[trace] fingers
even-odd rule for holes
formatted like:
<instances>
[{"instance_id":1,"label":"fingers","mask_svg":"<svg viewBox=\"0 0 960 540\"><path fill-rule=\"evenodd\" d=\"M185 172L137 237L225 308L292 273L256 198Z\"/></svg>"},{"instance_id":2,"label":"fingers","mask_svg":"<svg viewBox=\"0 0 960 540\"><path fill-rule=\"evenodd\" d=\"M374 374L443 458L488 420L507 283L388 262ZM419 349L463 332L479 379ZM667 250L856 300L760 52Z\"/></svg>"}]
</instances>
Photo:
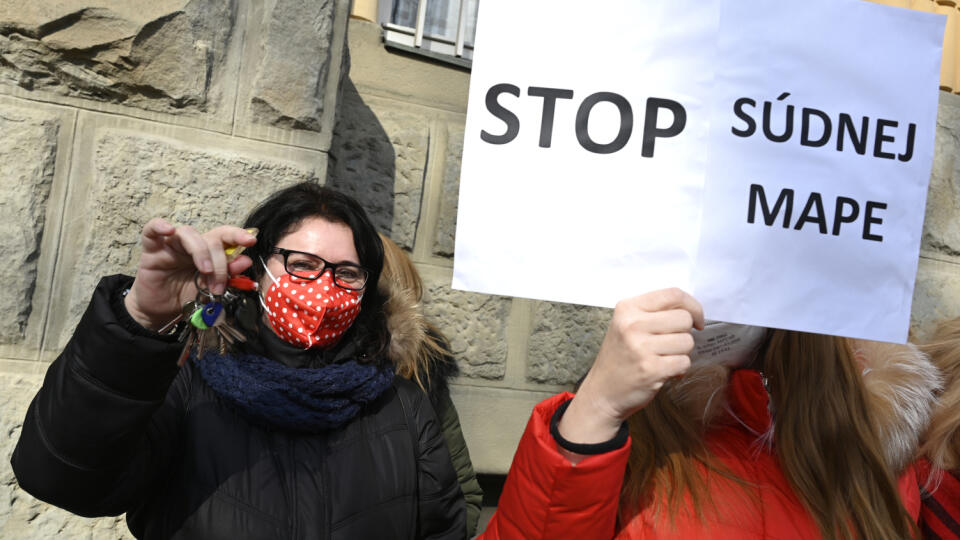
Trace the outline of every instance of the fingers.
<instances>
[{"instance_id":1,"label":"fingers","mask_svg":"<svg viewBox=\"0 0 960 540\"><path fill-rule=\"evenodd\" d=\"M655 313L679 309L686 311L691 315L693 328L704 329L704 317L702 305L692 296L678 288L670 288L650 292L637 297L622 301L617 307L629 311L640 311L650 313Z\"/></svg>"},{"instance_id":2,"label":"fingers","mask_svg":"<svg viewBox=\"0 0 960 540\"><path fill-rule=\"evenodd\" d=\"M204 238L208 248L209 257L213 268L211 281L209 274L207 277L208 286L211 292L218 295L224 292L228 277L227 272L227 259L224 251L224 247L219 238L214 237L208 233Z\"/></svg>"},{"instance_id":3,"label":"fingers","mask_svg":"<svg viewBox=\"0 0 960 540\"><path fill-rule=\"evenodd\" d=\"M691 362L689 355L673 355L669 356L660 357L661 368L664 374L668 378L685 374L688 370L690 368Z\"/></svg>"},{"instance_id":4,"label":"fingers","mask_svg":"<svg viewBox=\"0 0 960 540\"><path fill-rule=\"evenodd\" d=\"M690 312L683 309L674 309L655 313L641 312L635 314L633 323L641 326L644 332L652 334L667 334L684 332L689 333L694 325L694 320L693 316Z\"/></svg>"},{"instance_id":5,"label":"fingers","mask_svg":"<svg viewBox=\"0 0 960 540\"><path fill-rule=\"evenodd\" d=\"M617 304L611 323L594 363L580 391L598 402L606 403L612 412L605 416L622 420L649 402L669 379L684 374L690 367L690 354L695 344L690 329L703 327L703 312L699 302L688 294L678 289L665 289L622 301Z\"/></svg>"},{"instance_id":6,"label":"fingers","mask_svg":"<svg viewBox=\"0 0 960 540\"><path fill-rule=\"evenodd\" d=\"M242 255L227 264L228 271L229 275L236 275L242 273L252 266L253 262L247 255Z\"/></svg>"},{"instance_id":7,"label":"fingers","mask_svg":"<svg viewBox=\"0 0 960 540\"><path fill-rule=\"evenodd\" d=\"M191 256L195 266L203 276L207 288L214 294L222 294L225 290L229 274L240 273L251 265L252 261L247 257L241 257L230 263L225 252L226 247L239 246L249 247L256 243L256 237L239 227L227 226L218 227L202 235L197 232L193 227L185 226L177 229L175 237L181 244L185 252Z\"/></svg>"},{"instance_id":8,"label":"fingers","mask_svg":"<svg viewBox=\"0 0 960 540\"><path fill-rule=\"evenodd\" d=\"M212 230L208 234L214 235L218 237L223 247L238 246L250 247L256 244L256 236L241 228L233 226L222 226Z\"/></svg>"},{"instance_id":9,"label":"fingers","mask_svg":"<svg viewBox=\"0 0 960 540\"><path fill-rule=\"evenodd\" d=\"M165 238L174 234L176 230L170 223L161 218L153 218L145 225L142 234L143 249L149 251L155 251L161 247Z\"/></svg>"},{"instance_id":10,"label":"fingers","mask_svg":"<svg viewBox=\"0 0 960 540\"><path fill-rule=\"evenodd\" d=\"M170 238L170 244L176 248L179 247L181 251L189 255L196 269L202 274L208 275L214 273L214 267L210 247L202 235L191 226L182 226L177 228L176 234Z\"/></svg>"},{"instance_id":11,"label":"fingers","mask_svg":"<svg viewBox=\"0 0 960 540\"><path fill-rule=\"evenodd\" d=\"M664 356L686 355L692 351L695 345L694 340L691 334L686 332L659 335L647 334L635 334L631 336L630 345L634 350L641 354Z\"/></svg>"},{"instance_id":12,"label":"fingers","mask_svg":"<svg viewBox=\"0 0 960 540\"><path fill-rule=\"evenodd\" d=\"M220 226L203 235L208 247L211 261L213 266L212 281L208 280L210 284L210 289L213 294L222 294L225 290L227 281L230 273L239 273L230 269L228 256L225 252L226 248L237 246L249 247L256 243L256 237L245 230L231 226ZM241 268L246 269L250 264L240 264Z\"/></svg>"}]
</instances>

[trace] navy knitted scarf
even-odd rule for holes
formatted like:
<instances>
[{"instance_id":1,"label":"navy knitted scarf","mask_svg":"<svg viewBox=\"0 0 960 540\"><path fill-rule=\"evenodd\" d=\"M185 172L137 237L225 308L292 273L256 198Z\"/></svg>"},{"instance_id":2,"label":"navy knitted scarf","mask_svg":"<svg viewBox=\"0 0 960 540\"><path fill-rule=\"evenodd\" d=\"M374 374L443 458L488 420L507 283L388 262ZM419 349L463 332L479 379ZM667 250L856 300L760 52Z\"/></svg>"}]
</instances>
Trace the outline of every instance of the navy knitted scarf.
<instances>
[{"instance_id":1,"label":"navy knitted scarf","mask_svg":"<svg viewBox=\"0 0 960 540\"><path fill-rule=\"evenodd\" d=\"M394 373L391 365L360 364L355 359L314 368L296 368L253 354L231 354L219 355L207 352L197 364L202 377L216 393L255 423L292 431L316 433L340 427L356 417L365 405L378 397L392 384Z\"/></svg>"}]
</instances>

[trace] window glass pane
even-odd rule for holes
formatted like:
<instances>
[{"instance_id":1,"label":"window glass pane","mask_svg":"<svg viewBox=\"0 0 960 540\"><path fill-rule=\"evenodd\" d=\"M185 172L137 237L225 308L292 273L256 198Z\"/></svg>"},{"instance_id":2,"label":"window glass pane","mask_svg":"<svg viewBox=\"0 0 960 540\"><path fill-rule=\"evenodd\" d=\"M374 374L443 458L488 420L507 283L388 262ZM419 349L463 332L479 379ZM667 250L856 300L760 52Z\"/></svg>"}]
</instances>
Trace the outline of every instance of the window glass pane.
<instances>
[{"instance_id":1,"label":"window glass pane","mask_svg":"<svg viewBox=\"0 0 960 540\"><path fill-rule=\"evenodd\" d=\"M452 40L456 38L458 20L459 0L428 0L427 5L427 11L425 23L425 34L436 37L443 37Z\"/></svg>"},{"instance_id":2,"label":"window glass pane","mask_svg":"<svg viewBox=\"0 0 960 540\"><path fill-rule=\"evenodd\" d=\"M416 27L417 18L418 0L394 0L391 12L390 22L394 24L411 27Z\"/></svg>"},{"instance_id":3,"label":"window glass pane","mask_svg":"<svg viewBox=\"0 0 960 540\"><path fill-rule=\"evenodd\" d=\"M427 0L424 34L428 36L447 38L452 41L456 39L459 14L460 0ZM390 22L396 24L416 28L419 0L393 0ZM465 2L468 16L466 30L466 42L472 44L475 28L478 0L468 0Z\"/></svg>"},{"instance_id":4,"label":"window glass pane","mask_svg":"<svg viewBox=\"0 0 960 540\"><path fill-rule=\"evenodd\" d=\"M456 41L459 19L460 0L427 0L424 28L424 37L429 38L440 38L448 40L452 43ZM419 0L391 0L390 22L394 24L414 28L417 24L417 12L419 5ZM464 41L469 48L473 46L476 30L476 24L479 0L464 0L464 6L466 11L465 32Z\"/></svg>"},{"instance_id":5,"label":"window glass pane","mask_svg":"<svg viewBox=\"0 0 960 540\"><path fill-rule=\"evenodd\" d=\"M476 31L476 26L478 10L479 0L467 0L465 6L467 15L465 43L470 46L473 47Z\"/></svg>"}]
</instances>

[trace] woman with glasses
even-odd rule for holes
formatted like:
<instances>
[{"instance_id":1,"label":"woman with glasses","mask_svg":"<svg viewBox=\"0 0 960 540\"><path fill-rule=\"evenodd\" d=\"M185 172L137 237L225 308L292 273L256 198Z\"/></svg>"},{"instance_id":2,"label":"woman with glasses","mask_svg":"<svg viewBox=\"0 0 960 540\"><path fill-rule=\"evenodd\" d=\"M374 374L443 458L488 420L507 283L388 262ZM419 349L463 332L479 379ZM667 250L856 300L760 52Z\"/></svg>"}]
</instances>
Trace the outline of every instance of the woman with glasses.
<instances>
[{"instance_id":1,"label":"woman with glasses","mask_svg":"<svg viewBox=\"0 0 960 540\"><path fill-rule=\"evenodd\" d=\"M145 225L137 277L113 276L102 280L71 341L52 366L30 408L12 462L21 487L41 499L84 516L127 514L128 526L138 538L385 538L465 538L466 531L464 499L437 418L425 393L412 382L394 375L399 368L391 359L390 290L377 288L384 261L383 245L363 209L349 197L306 182L277 192L252 211L243 228L222 226L203 234L156 219Z\"/></svg>"}]
</instances>

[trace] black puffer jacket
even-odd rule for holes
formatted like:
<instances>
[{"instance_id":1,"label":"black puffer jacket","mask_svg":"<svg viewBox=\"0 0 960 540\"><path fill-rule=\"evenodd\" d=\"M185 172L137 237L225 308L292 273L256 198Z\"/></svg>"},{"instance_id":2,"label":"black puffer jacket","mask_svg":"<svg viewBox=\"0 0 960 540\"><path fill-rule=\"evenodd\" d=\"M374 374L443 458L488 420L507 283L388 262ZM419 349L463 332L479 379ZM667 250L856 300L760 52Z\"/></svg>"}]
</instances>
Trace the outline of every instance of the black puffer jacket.
<instances>
[{"instance_id":1,"label":"black puffer jacket","mask_svg":"<svg viewBox=\"0 0 960 540\"><path fill-rule=\"evenodd\" d=\"M390 388L345 427L322 434L296 434L254 426L218 399L190 362L181 370L174 365L181 347L175 340L144 331L124 312L120 292L130 279L117 276L102 280L70 343L50 368L43 385L29 409L11 464L22 488L41 499L86 517L126 513L131 532L142 538L262 539L285 538L334 539L463 538L465 527L464 500L433 410L424 393L411 383L398 377Z\"/></svg>"}]
</instances>

